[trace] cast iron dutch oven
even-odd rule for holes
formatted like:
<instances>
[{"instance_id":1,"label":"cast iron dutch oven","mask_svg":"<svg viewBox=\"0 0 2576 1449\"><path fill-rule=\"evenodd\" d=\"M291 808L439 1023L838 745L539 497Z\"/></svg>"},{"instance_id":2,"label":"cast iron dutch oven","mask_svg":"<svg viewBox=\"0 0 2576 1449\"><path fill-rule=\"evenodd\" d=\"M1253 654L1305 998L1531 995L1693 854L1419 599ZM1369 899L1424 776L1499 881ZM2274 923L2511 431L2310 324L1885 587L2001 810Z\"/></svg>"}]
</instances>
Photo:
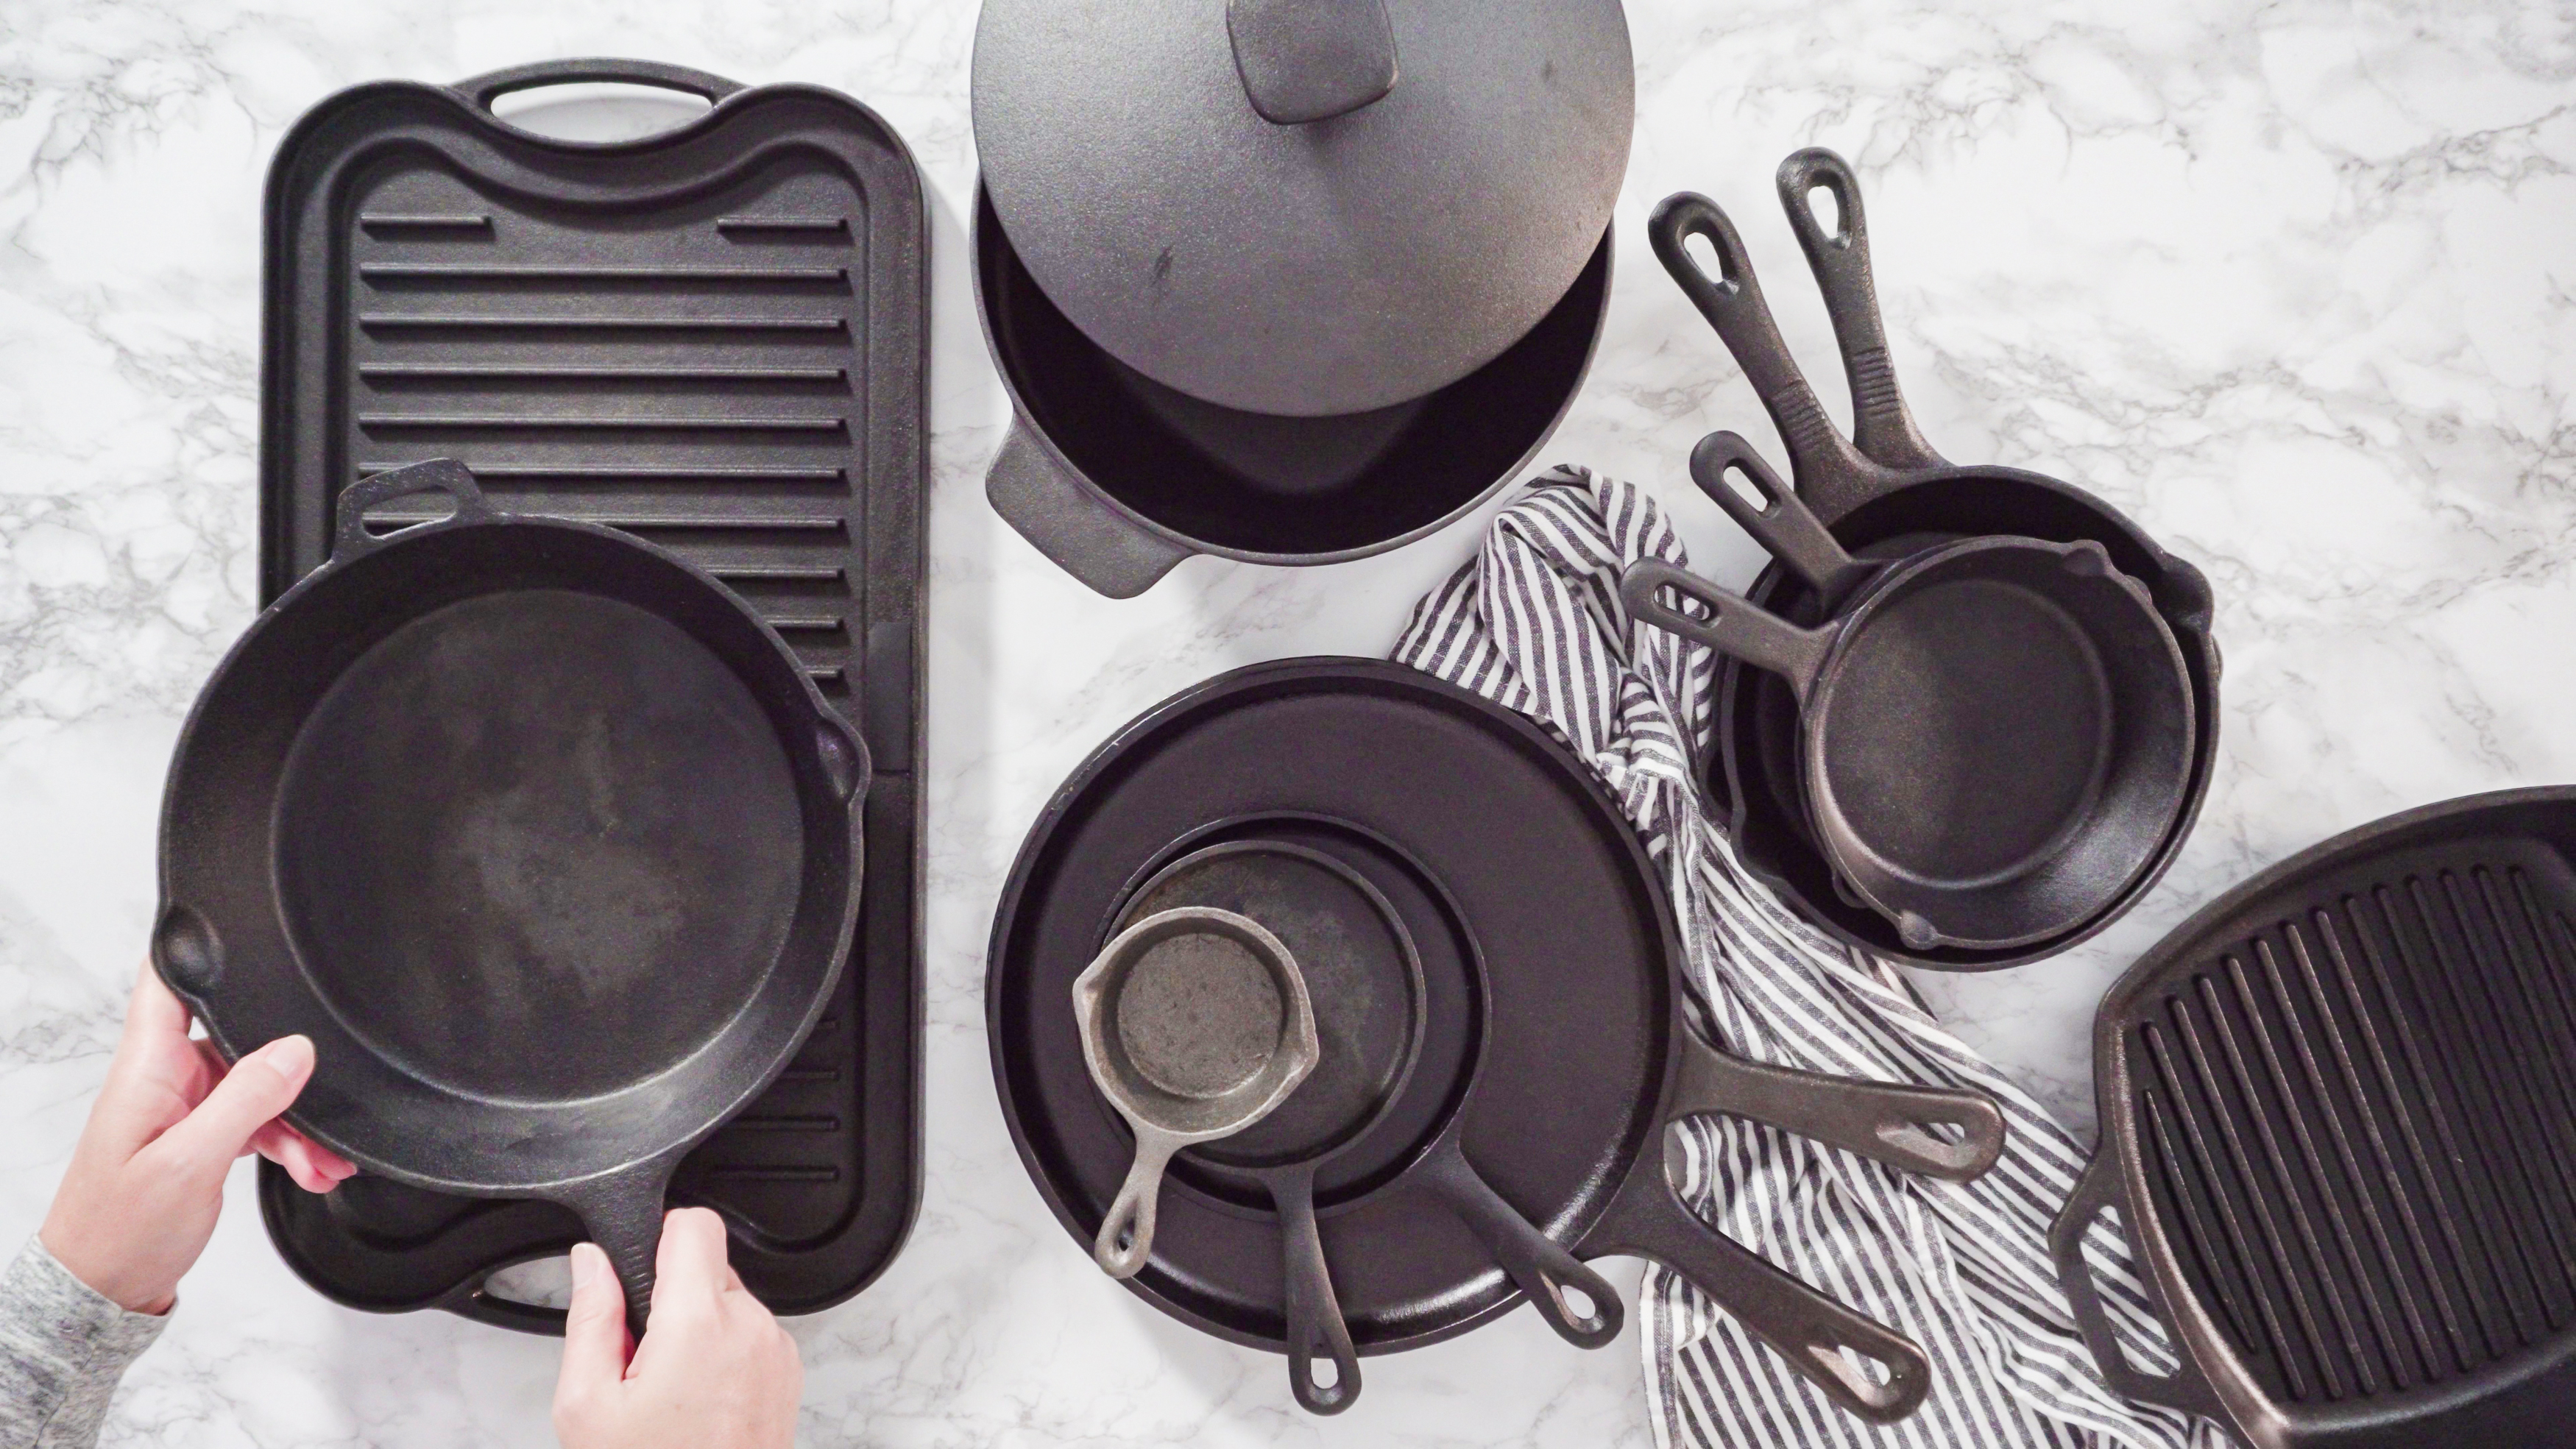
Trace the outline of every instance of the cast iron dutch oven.
<instances>
[{"instance_id":1,"label":"cast iron dutch oven","mask_svg":"<svg viewBox=\"0 0 2576 1449\"><path fill-rule=\"evenodd\" d=\"M596 525L494 512L462 466L440 459L357 482L339 497L333 558L278 599L226 656L183 729L165 792L154 964L228 1059L288 1032L313 1038L318 1065L289 1120L370 1172L446 1193L547 1199L574 1210L616 1265L635 1324L648 1308L666 1184L682 1155L768 1085L805 1039L832 988L857 916L868 756L861 740L830 711L776 635L727 589L673 554ZM454 496L454 514L379 538L364 525L367 508L429 489Z\"/></svg>"},{"instance_id":2,"label":"cast iron dutch oven","mask_svg":"<svg viewBox=\"0 0 2576 1449\"><path fill-rule=\"evenodd\" d=\"M1019 416L986 485L995 508L1043 552L1103 594L1131 597L1195 551L1272 563L1320 563L1372 553L1427 533L1506 482L1552 428L1581 380L1608 294L1608 224L1633 126L1632 56L1617 0L1561 0L1504 7L1441 7L1413 0L1178 0L1153 4L992 0L978 25L973 118L984 172L976 216L979 299Z\"/></svg>"}]
</instances>

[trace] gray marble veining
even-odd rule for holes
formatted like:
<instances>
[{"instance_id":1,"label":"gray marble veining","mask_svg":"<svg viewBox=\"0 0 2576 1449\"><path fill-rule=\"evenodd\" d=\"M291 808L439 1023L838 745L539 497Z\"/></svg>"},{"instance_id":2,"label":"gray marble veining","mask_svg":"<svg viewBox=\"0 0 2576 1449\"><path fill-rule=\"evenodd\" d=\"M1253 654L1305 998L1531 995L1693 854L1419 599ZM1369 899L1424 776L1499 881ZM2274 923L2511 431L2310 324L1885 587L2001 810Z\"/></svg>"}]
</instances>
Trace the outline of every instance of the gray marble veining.
<instances>
[{"instance_id":1,"label":"gray marble veining","mask_svg":"<svg viewBox=\"0 0 2576 1449\"><path fill-rule=\"evenodd\" d=\"M1845 407L1828 327L1770 187L1773 167L1798 145L1832 144L1860 167L1895 358L1928 436L1951 457L2024 465L2092 486L2211 573L2226 656L2224 756L2199 829L2174 874L2124 923L2063 959L1983 978L1920 978L1942 1015L2073 1120L2090 1123L2088 1020L2101 987L2195 906L2264 863L2391 809L2576 772L2576 24L2562 6L2462 3L1933 4L1923 0L1632 3L1640 117L1621 205L1614 309L1586 393L1546 454L1640 481L1671 502L1702 566L1740 582L1757 555L1683 477L1689 443L1720 425L1777 446L1743 379L1643 246L1643 216L1668 191L1705 190L1736 216L1786 332L1832 411ZM1634 1336L1586 1356L1521 1312L1452 1344L1373 1363L1360 1407L1332 1422L1293 1409L1277 1362L1168 1322L1102 1277L1029 1188L992 1100L979 993L990 909L1022 833L1061 777L1117 725L1174 690L1230 665L1305 652L1383 653L1415 596L1467 554L1478 518L1384 558L1297 572L1194 559L1139 601L1101 601L1046 564L983 506L979 479L1007 418L973 315L962 219L974 172L965 96L974 11L967 3L410 0L0 0L0 1123L0 1240L33 1229L102 1071L153 906L152 843L161 769L192 694L253 611L260 182L281 129L333 88L389 75L442 80L552 55L625 54L846 90L880 110L914 147L935 196L927 1187L920 1223L895 1269L854 1302L802 1321L810 1443L1645 1444ZM545 1443L556 1347L433 1314L378 1318L333 1308L297 1282L265 1243L243 1169L217 1240L111 1417L109 1442L181 1445Z\"/></svg>"}]
</instances>

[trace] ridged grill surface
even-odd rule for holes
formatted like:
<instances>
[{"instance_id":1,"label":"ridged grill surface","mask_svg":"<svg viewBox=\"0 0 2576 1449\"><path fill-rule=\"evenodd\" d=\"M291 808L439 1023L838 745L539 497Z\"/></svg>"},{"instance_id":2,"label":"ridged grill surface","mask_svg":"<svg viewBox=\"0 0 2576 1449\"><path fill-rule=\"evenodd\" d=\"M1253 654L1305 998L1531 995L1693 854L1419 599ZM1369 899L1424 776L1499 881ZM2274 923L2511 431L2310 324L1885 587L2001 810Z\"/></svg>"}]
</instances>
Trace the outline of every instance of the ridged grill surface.
<instances>
[{"instance_id":1,"label":"ridged grill surface","mask_svg":"<svg viewBox=\"0 0 2576 1449\"><path fill-rule=\"evenodd\" d=\"M847 703L865 644L852 638L854 588L843 559L855 541L849 507L860 484L865 285L863 200L846 174L812 160L787 159L754 169L639 231L624 211L531 205L438 166L391 168L359 192L346 269L344 486L362 476L433 456L458 457L503 508L606 523L677 550L741 592L786 639L829 699ZM431 515L426 500L399 500L369 519L382 526Z\"/></svg>"},{"instance_id":2,"label":"ridged grill surface","mask_svg":"<svg viewBox=\"0 0 2576 1449\"><path fill-rule=\"evenodd\" d=\"M2565 1330L2576 1316L2576 878L2556 852L2534 841L2504 839L2392 857L2321 887L2301 906L2176 969L2160 994L2142 999L2125 1031L2133 1120L2157 1215L2203 1304L2277 1401L2312 1404L2369 1400L2451 1382Z\"/></svg>"}]
</instances>

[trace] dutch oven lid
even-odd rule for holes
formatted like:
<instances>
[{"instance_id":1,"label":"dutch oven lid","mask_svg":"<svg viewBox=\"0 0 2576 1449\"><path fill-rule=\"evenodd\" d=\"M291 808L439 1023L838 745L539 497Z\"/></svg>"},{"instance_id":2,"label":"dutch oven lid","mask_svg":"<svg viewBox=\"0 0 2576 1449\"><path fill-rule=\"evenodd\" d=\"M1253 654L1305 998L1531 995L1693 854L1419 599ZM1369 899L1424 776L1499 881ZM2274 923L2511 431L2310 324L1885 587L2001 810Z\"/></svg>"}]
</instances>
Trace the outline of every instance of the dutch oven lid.
<instances>
[{"instance_id":1,"label":"dutch oven lid","mask_svg":"<svg viewBox=\"0 0 2576 1449\"><path fill-rule=\"evenodd\" d=\"M1549 311L1590 258L1607 224L1628 155L1635 103L1630 45L1619 0L1539 0L1486 7L1412 0L987 0L979 25L973 67L973 123L986 184L1010 241L1050 298L1098 344L1157 382L1242 411L1306 416L1375 410L1435 391L1497 356Z\"/></svg>"}]
</instances>

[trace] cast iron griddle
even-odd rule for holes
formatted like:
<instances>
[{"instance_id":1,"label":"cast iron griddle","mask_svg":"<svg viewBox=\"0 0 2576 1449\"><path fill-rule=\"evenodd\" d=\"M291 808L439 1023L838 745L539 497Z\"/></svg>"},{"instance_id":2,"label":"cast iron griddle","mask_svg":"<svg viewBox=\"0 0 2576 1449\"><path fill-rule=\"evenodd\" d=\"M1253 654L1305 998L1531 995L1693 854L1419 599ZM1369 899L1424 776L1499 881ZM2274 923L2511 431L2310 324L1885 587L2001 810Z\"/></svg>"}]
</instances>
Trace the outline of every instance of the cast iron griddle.
<instances>
[{"instance_id":1,"label":"cast iron griddle","mask_svg":"<svg viewBox=\"0 0 2576 1449\"><path fill-rule=\"evenodd\" d=\"M603 522L674 549L738 591L787 640L829 702L860 728L876 764L865 820L870 862L854 954L806 1047L771 1089L681 1164L670 1197L723 1212L745 1283L776 1310L808 1313L843 1300L883 1270L907 1234L919 1195L919 641L928 247L919 180L903 142L863 105L814 86L742 88L714 76L635 61L566 61L440 86L388 81L353 88L314 107L285 138L268 178L264 294L261 583L264 604L320 563L329 546L334 500L354 479L430 455L459 457L507 510ZM498 1267L563 1251L582 1236L570 1216L547 1204L451 1198L363 1177L315 1199L266 1168L260 1192L272 1239L297 1273L334 1301L379 1312L438 1306L510 1327L560 1332L561 1315L484 1292ZM503 91L569 80L627 81L693 91L717 102L707 117L653 137L606 145L550 141L493 118L487 103Z\"/></svg>"},{"instance_id":2,"label":"cast iron griddle","mask_svg":"<svg viewBox=\"0 0 2576 1449\"><path fill-rule=\"evenodd\" d=\"M2393 816L2314 847L2223 896L2134 966L2104 1001L2094 1034L2104 1144L2056 1232L2060 1272L2115 1389L2223 1419L2262 1449L2565 1444L2576 1421L2576 868L2576 789L2557 787L2474 796ZM2189 1357L2174 1377L2149 1377L2119 1358L2093 1284L2071 1258L2083 1230L2108 1206L2119 1208Z\"/></svg>"}]
</instances>

